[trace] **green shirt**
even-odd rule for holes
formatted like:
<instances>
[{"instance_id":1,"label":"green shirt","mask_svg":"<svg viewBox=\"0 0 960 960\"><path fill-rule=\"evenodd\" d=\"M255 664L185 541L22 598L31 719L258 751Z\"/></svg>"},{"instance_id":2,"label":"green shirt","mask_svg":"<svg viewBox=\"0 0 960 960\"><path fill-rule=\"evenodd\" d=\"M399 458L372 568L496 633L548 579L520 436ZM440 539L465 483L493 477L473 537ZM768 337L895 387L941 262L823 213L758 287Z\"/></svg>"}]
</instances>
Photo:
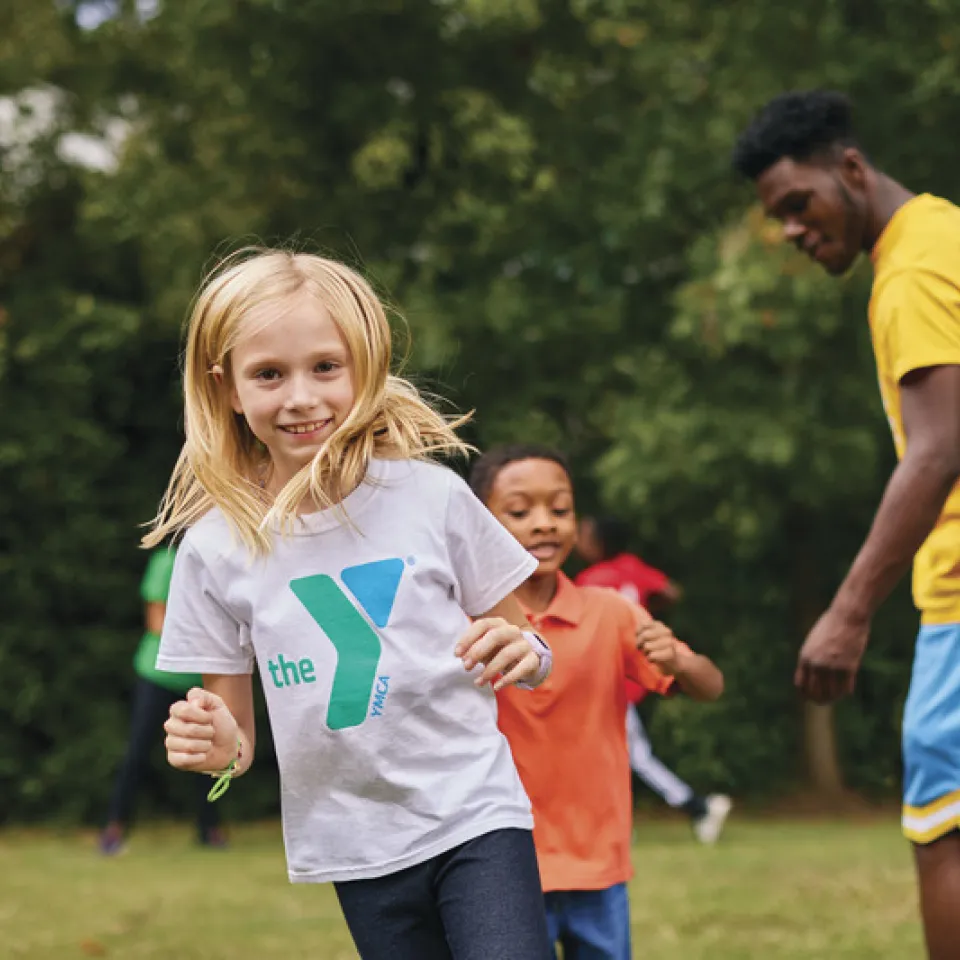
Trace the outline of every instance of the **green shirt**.
<instances>
[{"instance_id":1,"label":"green shirt","mask_svg":"<svg viewBox=\"0 0 960 960\"><path fill-rule=\"evenodd\" d=\"M192 687L202 685L202 677L198 674L184 674L161 671L155 666L160 643L160 635L147 630L142 639L134 657L134 669L139 677L178 693L184 693ZM158 549L151 554L141 585L140 592L144 603L166 603L174 565L175 549Z\"/></svg>"}]
</instances>

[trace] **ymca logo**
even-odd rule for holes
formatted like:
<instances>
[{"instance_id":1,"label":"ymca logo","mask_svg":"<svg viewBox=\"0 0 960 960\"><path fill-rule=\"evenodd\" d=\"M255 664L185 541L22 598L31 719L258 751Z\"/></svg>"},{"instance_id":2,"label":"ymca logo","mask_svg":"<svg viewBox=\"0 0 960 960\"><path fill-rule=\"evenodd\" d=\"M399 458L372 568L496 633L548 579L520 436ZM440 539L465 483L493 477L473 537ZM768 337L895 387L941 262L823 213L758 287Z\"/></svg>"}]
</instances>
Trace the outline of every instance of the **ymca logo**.
<instances>
[{"instance_id":1,"label":"ymca logo","mask_svg":"<svg viewBox=\"0 0 960 960\"><path fill-rule=\"evenodd\" d=\"M382 716L390 678L376 675L382 647L378 634L332 577L323 573L290 581L291 589L334 646L337 659L327 716L327 727L336 730L357 726L365 720L372 700L371 716ZM342 582L375 627L386 628L396 598L405 563L398 557L345 568L340 575Z\"/></svg>"}]
</instances>

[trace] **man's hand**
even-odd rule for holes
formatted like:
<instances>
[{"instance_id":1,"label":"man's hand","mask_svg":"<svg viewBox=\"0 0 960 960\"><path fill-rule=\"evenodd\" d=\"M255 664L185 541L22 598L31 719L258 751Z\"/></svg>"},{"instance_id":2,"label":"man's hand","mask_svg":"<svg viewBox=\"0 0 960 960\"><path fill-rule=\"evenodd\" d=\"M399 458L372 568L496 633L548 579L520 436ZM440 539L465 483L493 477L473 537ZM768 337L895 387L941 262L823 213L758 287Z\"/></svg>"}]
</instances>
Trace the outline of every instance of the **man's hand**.
<instances>
[{"instance_id":1,"label":"man's hand","mask_svg":"<svg viewBox=\"0 0 960 960\"><path fill-rule=\"evenodd\" d=\"M805 697L818 703L829 703L853 692L857 673L869 638L870 621L852 618L832 606L821 616L808 635L800 652L794 682Z\"/></svg>"},{"instance_id":2,"label":"man's hand","mask_svg":"<svg viewBox=\"0 0 960 960\"><path fill-rule=\"evenodd\" d=\"M960 477L960 365L950 364L914 369L902 378L899 386L905 451L888 484L869 533L831 605L810 632L801 650L794 683L808 698L819 703L829 703L853 692L856 675L867 644L871 617L909 568L914 555L936 524L945 502Z\"/></svg>"}]
</instances>

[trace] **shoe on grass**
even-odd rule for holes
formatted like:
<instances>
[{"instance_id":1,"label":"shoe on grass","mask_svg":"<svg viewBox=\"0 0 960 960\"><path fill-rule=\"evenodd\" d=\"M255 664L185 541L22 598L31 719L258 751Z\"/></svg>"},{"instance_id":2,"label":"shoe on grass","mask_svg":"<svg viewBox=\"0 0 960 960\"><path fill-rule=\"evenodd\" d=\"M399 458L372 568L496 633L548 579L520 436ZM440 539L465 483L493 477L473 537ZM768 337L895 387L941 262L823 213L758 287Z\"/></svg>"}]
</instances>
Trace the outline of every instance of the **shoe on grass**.
<instances>
[{"instance_id":1,"label":"shoe on grass","mask_svg":"<svg viewBox=\"0 0 960 960\"><path fill-rule=\"evenodd\" d=\"M213 849L225 849L228 845L228 840L223 830L218 827L211 827L201 832L199 839L200 845Z\"/></svg>"},{"instance_id":2,"label":"shoe on grass","mask_svg":"<svg viewBox=\"0 0 960 960\"><path fill-rule=\"evenodd\" d=\"M111 857L116 856L125 851L125 839L123 829L119 824L110 824L104 828L99 837L98 846L100 853L104 856Z\"/></svg>"},{"instance_id":3,"label":"shoe on grass","mask_svg":"<svg viewBox=\"0 0 960 960\"><path fill-rule=\"evenodd\" d=\"M694 821L693 826L694 832L697 838L701 843L709 845L716 843L720 836L728 816L732 808L732 800L728 796L720 794L711 794L706 799L706 812Z\"/></svg>"}]
</instances>

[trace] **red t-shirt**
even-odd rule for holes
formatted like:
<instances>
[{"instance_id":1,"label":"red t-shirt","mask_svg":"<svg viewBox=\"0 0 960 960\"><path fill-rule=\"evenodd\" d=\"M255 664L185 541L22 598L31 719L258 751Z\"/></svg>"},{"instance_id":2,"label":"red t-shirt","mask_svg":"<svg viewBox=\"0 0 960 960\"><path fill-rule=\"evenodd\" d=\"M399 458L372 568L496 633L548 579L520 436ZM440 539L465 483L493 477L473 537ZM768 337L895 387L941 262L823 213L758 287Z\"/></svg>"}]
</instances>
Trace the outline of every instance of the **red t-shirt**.
<instances>
[{"instance_id":1,"label":"red t-shirt","mask_svg":"<svg viewBox=\"0 0 960 960\"><path fill-rule=\"evenodd\" d=\"M602 561L583 570L575 579L576 586L592 586L612 588L632 602L646 608L651 597L663 592L669 584L669 579L663 572L645 563L637 556L624 553L606 561ZM628 679L626 684L628 702L636 703L643 699L647 691L641 686Z\"/></svg>"},{"instance_id":2,"label":"red t-shirt","mask_svg":"<svg viewBox=\"0 0 960 960\"><path fill-rule=\"evenodd\" d=\"M578 586L597 586L615 589L628 599L646 608L651 597L666 590L669 584L669 579L663 572L643 562L639 557L629 554L621 554L609 560L602 561L587 568L574 579Z\"/></svg>"}]
</instances>

